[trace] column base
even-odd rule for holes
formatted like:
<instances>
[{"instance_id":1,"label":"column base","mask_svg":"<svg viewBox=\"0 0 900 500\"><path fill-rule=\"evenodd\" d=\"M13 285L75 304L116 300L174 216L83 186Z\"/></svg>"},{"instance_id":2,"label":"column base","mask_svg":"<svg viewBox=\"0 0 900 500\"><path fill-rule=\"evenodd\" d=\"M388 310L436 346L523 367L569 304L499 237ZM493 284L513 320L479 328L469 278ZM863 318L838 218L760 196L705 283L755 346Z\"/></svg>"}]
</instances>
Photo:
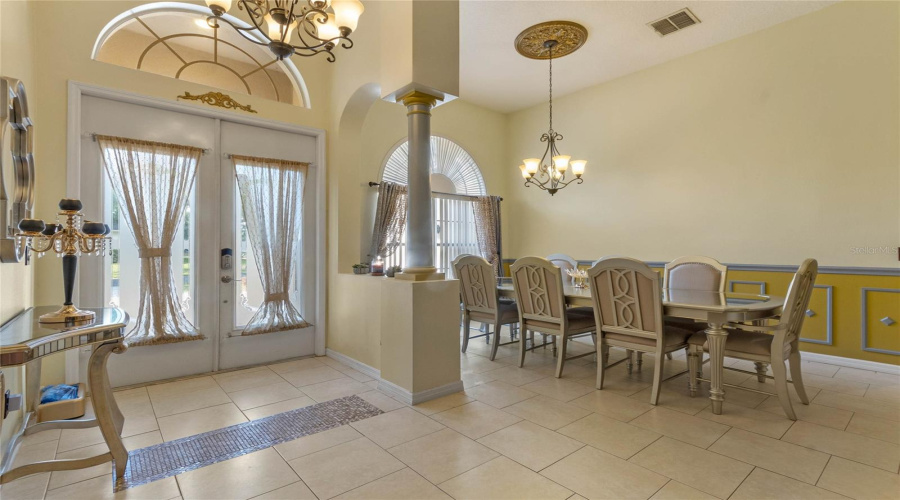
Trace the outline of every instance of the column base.
<instances>
[{"instance_id":1,"label":"column base","mask_svg":"<svg viewBox=\"0 0 900 500\"><path fill-rule=\"evenodd\" d=\"M438 281L446 279L444 273L431 272L433 273L416 273L402 272L395 275L396 278L400 280L413 281Z\"/></svg>"}]
</instances>

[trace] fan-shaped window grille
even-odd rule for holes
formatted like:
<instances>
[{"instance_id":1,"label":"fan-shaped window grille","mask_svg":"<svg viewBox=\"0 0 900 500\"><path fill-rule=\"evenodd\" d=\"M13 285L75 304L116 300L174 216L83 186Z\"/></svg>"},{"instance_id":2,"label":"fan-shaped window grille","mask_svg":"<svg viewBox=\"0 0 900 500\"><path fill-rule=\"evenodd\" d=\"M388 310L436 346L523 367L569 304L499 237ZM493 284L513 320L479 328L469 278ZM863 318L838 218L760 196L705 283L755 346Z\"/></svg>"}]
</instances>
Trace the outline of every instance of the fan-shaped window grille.
<instances>
[{"instance_id":1,"label":"fan-shaped window grille","mask_svg":"<svg viewBox=\"0 0 900 500\"><path fill-rule=\"evenodd\" d=\"M310 108L307 89L301 75L291 60L277 61L268 49L250 42L224 23L218 29L206 23L211 11L204 6L180 3L161 2L142 5L119 15L104 27L95 43L92 57L96 60L214 87L225 91L252 95L275 101ZM255 30L246 32L248 36L263 41L262 34ZM232 22L249 27L245 22L225 14Z\"/></svg>"},{"instance_id":2,"label":"fan-shaped window grille","mask_svg":"<svg viewBox=\"0 0 900 500\"><path fill-rule=\"evenodd\" d=\"M485 195L486 191L483 178L479 168L472 157L458 144L448 139L437 136L431 136L431 142L432 152L431 179L433 191L446 193L476 196ZM383 171L382 180L403 184L408 184L408 141L404 141L390 154Z\"/></svg>"}]
</instances>

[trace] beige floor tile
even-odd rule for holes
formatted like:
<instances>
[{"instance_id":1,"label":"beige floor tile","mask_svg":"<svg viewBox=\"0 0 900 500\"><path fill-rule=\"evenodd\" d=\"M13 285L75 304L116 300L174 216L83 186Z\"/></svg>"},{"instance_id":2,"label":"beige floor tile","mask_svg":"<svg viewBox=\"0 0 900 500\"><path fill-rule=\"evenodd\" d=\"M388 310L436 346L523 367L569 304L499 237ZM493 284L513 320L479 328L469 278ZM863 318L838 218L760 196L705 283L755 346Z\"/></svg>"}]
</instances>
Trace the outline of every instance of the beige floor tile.
<instances>
[{"instance_id":1,"label":"beige floor tile","mask_svg":"<svg viewBox=\"0 0 900 500\"><path fill-rule=\"evenodd\" d=\"M631 420L649 411L654 407L648 403L632 399L608 392L598 390L571 401L569 404L581 407L596 413L600 414L626 422Z\"/></svg>"},{"instance_id":2,"label":"beige floor tile","mask_svg":"<svg viewBox=\"0 0 900 500\"><path fill-rule=\"evenodd\" d=\"M178 392L174 394L167 394L156 396L151 390L151 399L154 412L158 418L176 414L219 405L231 402L231 400L228 396L217 384L215 387L188 392Z\"/></svg>"},{"instance_id":3,"label":"beige floor tile","mask_svg":"<svg viewBox=\"0 0 900 500\"><path fill-rule=\"evenodd\" d=\"M417 439L393 448L388 451L411 468L433 483L438 484L491 460L499 456L496 452L450 429L446 429Z\"/></svg>"},{"instance_id":4,"label":"beige floor tile","mask_svg":"<svg viewBox=\"0 0 900 500\"><path fill-rule=\"evenodd\" d=\"M95 477L107 475L112 473L111 462L87 468L65 471L55 471L51 473L48 489L54 489ZM131 451L153 445L162 443L162 437L158 430L147 433L122 439L127 450ZM56 459L74 459L87 458L103 454L108 452L108 447L103 443L56 454Z\"/></svg>"},{"instance_id":5,"label":"beige floor tile","mask_svg":"<svg viewBox=\"0 0 900 500\"><path fill-rule=\"evenodd\" d=\"M227 394L238 408L245 410L292 399L297 399L306 395L289 383L282 381L275 384L236 391Z\"/></svg>"},{"instance_id":6,"label":"beige floor tile","mask_svg":"<svg viewBox=\"0 0 900 500\"><path fill-rule=\"evenodd\" d=\"M900 421L900 403L895 403L891 401L856 396L828 391L821 391L811 402L813 403L854 412L863 413L873 416L898 421Z\"/></svg>"},{"instance_id":7,"label":"beige floor tile","mask_svg":"<svg viewBox=\"0 0 900 500\"><path fill-rule=\"evenodd\" d=\"M816 486L853 498L861 500L884 499L896 499L900 490L900 475L888 472L835 456L831 459Z\"/></svg>"},{"instance_id":8,"label":"beige floor tile","mask_svg":"<svg viewBox=\"0 0 900 500\"><path fill-rule=\"evenodd\" d=\"M474 374L461 374L461 379L463 382L466 389L485 383L490 382L495 380L494 371L485 372Z\"/></svg>"},{"instance_id":9,"label":"beige floor tile","mask_svg":"<svg viewBox=\"0 0 900 500\"><path fill-rule=\"evenodd\" d=\"M815 484L829 459L829 455L793 444L739 429L732 429L710 447L709 451L717 453L811 484Z\"/></svg>"},{"instance_id":10,"label":"beige floor tile","mask_svg":"<svg viewBox=\"0 0 900 500\"><path fill-rule=\"evenodd\" d=\"M590 415L558 430L558 432L605 452L626 460L650 444L661 436L660 434L598 414L590 414Z\"/></svg>"},{"instance_id":11,"label":"beige floor tile","mask_svg":"<svg viewBox=\"0 0 900 500\"><path fill-rule=\"evenodd\" d=\"M587 498L594 499L647 499L664 486L668 479L651 471L590 447L585 447L544 470L543 475Z\"/></svg>"},{"instance_id":12,"label":"beige floor tile","mask_svg":"<svg viewBox=\"0 0 900 500\"><path fill-rule=\"evenodd\" d=\"M633 457L629 461L676 480L686 485L723 499L728 498L754 468L750 465L673 439L662 437Z\"/></svg>"},{"instance_id":13,"label":"beige floor tile","mask_svg":"<svg viewBox=\"0 0 900 500\"><path fill-rule=\"evenodd\" d=\"M900 445L900 425L896 421L875 417L861 413L855 413L846 428L846 432L862 435Z\"/></svg>"},{"instance_id":14,"label":"beige floor tile","mask_svg":"<svg viewBox=\"0 0 900 500\"><path fill-rule=\"evenodd\" d=\"M779 500L788 498L799 500L818 500L822 499L835 500L847 499L845 497L800 481L762 469L756 467L730 498L730 500Z\"/></svg>"},{"instance_id":15,"label":"beige floor tile","mask_svg":"<svg viewBox=\"0 0 900 500\"><path fill-rule=\"evenodd\" d=\"M404 468L403 464L378 446L365 438L362 438L292 460L289 463L319 499L323 500L351 490Z\"/></svg>"},{"instance_id":16,"label":"beige floor tile","mask_svg":"<svg viewBox=\"0 0 900 500\"><path fill-rule=\"evenodd\" d=\"M479 439L478 442L498 452L535 471L540 471L557 461L581 448L584 444L575 440L527 421L523 421Z\"/></svg>"},{"instance_id":17,"label":"beige floor tile","mask_svg":"<svg viewBox=\"0 0 900 500\"><path fill-rule=\"evenodd\" d=\"M43 474L30 475L0 486L0 496L5 500L39 500L44 498L50 477L51 473L41 473Z\"/></svg>"},{"instance_id":18,"label":"beige floor tile","mask_svg":"<svg viewBox=\"0 0 900 500\"><path fill-rule=\"evenodd\" d=\"M127 406L129 413L124 413L125 421L122 433L123 438L147 433L158 429L158 423L148 398L140 403L132 403ZM61 431L57 430L60 440L58 452L62 452L93 445L103 443L104 439L98 426L84 429L65 429ZM84 418L94 418L93 410L90 406L90 398L88 398L87 409ZM33 436L39 436L43 434L54 434L46 431ZM142 412L136 413L140 407ZM143 394L146 398L146 390Z\"/></svg>"},{"instance_id":19,"label":"beige floor tile","mask_svg":"<svg viewBox=\"0 0 900 500\"><path fill-rule=\"evenodd\" d=\"M293 483L268 492L253 498L253 500L317 500L317 498L307 486L299 480Z\"/></svg>"},{"instance_id":20,"label":"beige floor tile","mask_svg":"<svg viewBox=\"0 0 900 500\"><path fill-rule=\"evenodd\" d=\"M652 385L652 365L650 369L650 374L645 381L639 378L627 376L623 365L619 365L607 371L607 376L604 381L603 390L612 393L627 397L639 393ZM578 380L578 383L592 388L596 388L596 373ZM646 400L649 401L649 395Z\"/></svg>"},{"instance_id":21,"label":"beige floor tile","mask_svg":"<svg viewBox=\"0 0 900 500\"><path fill-rule=\"evenodd\" d=\"M400 408L408 406L398 401L383 393L376 390L370 391L358 394L358 396L379 409L385 412L393 411Z\"/></svg>"},{"instance_id":22,"label":"beige floor tile","mask_svg":"<svg viewBox=\"0 0 900 500\"><path fill-rule=\"evenodd\" d=\"M865 396L866 398L870 398L889 401L895 403L900 402L900 385L882 385L870 384Z\"/></svg>"},{"instance_id":23,"label":"beige floor tile","mask_svg":"<svg viewBox=\"0 0 900 500\"><path fill-rule=\"evenodd\" d=\"M595 388L586 386L572 381L549 377L522 386L522 388L531 391L562 401L567 402L585 395L596 390Z\"/></svg>"},{"instance_id":24,"label":"beige floor tile","mask_svg":"<svg viewBox=\"0 0 900 500\"><path fill-rule=\"evenodd\" d=\"M561 378L565 380L575 380L587 378L596 379L597 372L596 365L592 363L584 364L578 364L575 362L585 358L580 358L577 360L573 360L565 362L563 373ZM556 364L547 364L531 368L533 373L547 377L555 377L556 369ZM567 357L574 355L572 352L567 352Z\"/></svg>"},{"instance_id":25,"label":"beige floor tile","mask_svg":"<svg viewBox=\"0 0 900 500\"><path fill-rule=\"evenodd\" d=\"M800 421L795 423L782 439L788 442L852 460L896 473L900 467L900 446L884 441Z\"/></svg>"},{"instance_id":26,"label":"beige floor tile","mask_svg":"<svg viewBox=\"0 0 900 500\"><path fill-rule=\"evenodd\" d=\"M280 374L282 378L297 387L300 387L342 378L350 378L342 372L330 367L323 366L287 372ZM363 382L368 380L358 381Z\"/></svg>"},{"instance_id":27,"label":"beige floor tile","mask_svg":"<svg viewBox=\"0 0 900 500\"><path fill-rule=\"evenodd\" d=\"M370 391L371 388L348 377L342 378L301 387L301 391L319 403L339 398Z\"/></svg>"},{"instance_id":28,"label":"beige floor tile","mask_svg":"<svg viewBox=\"0 0 900 500\"><path fill-rule=\"evenodd\" d=\"M477 401L435 414L430 417L472 439L478 439L486 435L519 422L521 418L502 411L480 402Z\"/></svg>"},{"instance_id":29,"label":"beige floor tile","mask_svg":"<svg viewBox=\"0 0 900 500\"><path fill-rule=\"evenodd\" d=\"M252 368L213 375L214 379L223 390L228 393L259 387L271 385L277 383L285 381L266 366Z\"/></svg>"},{"instance_id":30,"label":"beige floor tile","mask_svg":"<svg viewBox=\"0 0 900 500\"><path fill-rule=\"evenodd\" d=\"M293 483L299 479L292 469L274 449L269 448L187 472L176 476L184 500L228 498L233 499L247 499Z\"/></svg>"},{"instance_id":31,"label":"beige floor tile","mask_svg":"<svg viewBox=\"0 0 900 500\"><path fill-rule=\"evenodd\" d=\"M827 377L809 374L803 374L803 380L805 388L814 387L822 390L826 390L859 396L863 396L869 387L868 383L853 381L839 378Z\"/></svg>"},{"instance_id":32,"label":"beige floor tile","mask_svg":"<svg viewBox=\"0 0 900 500\"><path fill-rule=\"evenodd\" d=\"M51 441L60 441L62 429L51 429L39 432L23 437L20 442L20 446L38 444Z\"/></svg>"},{"instance_id":33,"label":"beige floor tile","mask_svg":"<svg viewBox=\"0 0 900 500\"><path fill-rule=\"evenodd\" d=\"M336 497L337 499L380 500L447 500L451 498L438 488L408 468L393 473Z\"/></svg>"},{"instance_id":34,"label":"beige floor tile","mask_svg":"<svg viewBox=\"0 0 900 500\"><path fill-rule=\"evenodd\" d=\"M11 469L23 465L41 461L53 460L58 450L58 441L47 441L39 443L26 445L20 445L15 454Z\"/></svg>"},{"instance_id":35,"label":"beige floor tile","mask_svg":"<svg viewBox=\"0 0 900 500\"><path fill-rule=\"evenodd\" d=\"M660 407L656 408L632 420L630 424L671 437L702 448L707 448L729 430L728 426L689 415Z\"/></svg>"},{"instance_id":36,"label":"beige floor tile","mask_svg":"<svg viewBox=\"0 0 900 500\"><path fill-rule=\"evenodd\" d=\"M349 425L343 425L332 429L282 443L275 446L275 449L288 461L345 443L351 441L364 437Z\"/></svg>"},{"instance_id":37,"label":"beige floor tile","mask_svg":"<svg viewBox=\"0 0 900 500\"><path fill-rule=\"evenodd\" d=\"M107 475L80 482L47 492L45 499L51 500L148 500L171 499L181 497L175 477L170 477L114 493L111 476Z\"/></svg>"},{"instance_id":38,"label":"beige floor tile","mask_svg":"<svg viewBox=\"0 0 900 500\"><path fill-rule=\"evenodd\" d=\"M158 419L160 431L165 441L170 441L184 437L234 425L248 421L244 414L231 402L222 405L169 416Z\"/></svg>"},{"instance_id":39,"label":"beige floor tile","mask_svg":"<svg viewBox=\"0 0 900 500\"><path fill-rule=\"evenodd\" d=\"M175 396L195 392L201 390L219 388L219 386L211 376L200 376L174 381L149 385L146 387L148 394L151 399L167 396Z\"/></svg>"},{"instance_id":40,"label":"beige floor tile","mask_svg":"<svg viewBox=\"0 0 900 500\"><path fill-rule=\"evenodd\" d=\"M369 382L375 380L371 377L361 372L349 367L340 367L336 369L345 375L357 381L362 383Z\"/></svg>"},{"instance_id":41,"label":"beige floor tile","mask_svg":"<svg viewBox=\"0 0 900 500\"><path fill-rule=\"evenodd\" d=\"M366 382L362 383L366 386L371 390L378 390L378 386L379 382L378 381L373 379L373 380Z\"/></svg>"},{"instance_id":42,"label":"beige floor tile","mask_svg":"<svg viewBox=\"0 0 900 500\"><path fill-rule=\"evenodd\" d=\"M446 427L428 417L410 408L403 408L394 411L351 423L352 427L383 448L389 448L438 431Z\"/></svg>"},{"instance_id":43,"label":"beige floor tile","mask_svg":"<svg viewBox=\"0 0 900 500\"><path fill-rule=\"evenodd\" d=\"M704 387L697 391L696 395L692 396L690 394L687 378L683 377L679 377L663 383L659 396L658 405L669 409L679 411L690 415L694 415L711 406L708 390ZM652 387L648 387L630 396L630 398L635 400L649 403L652 392Z\"/></svg>"},{"instance_id":44,"label":"beige floor tile","mask_svg":"<svg viewBox=\"0 0 900 500\"><path fill-rule=\"evenodd\" d=\"M556 430L588 415L590 411L568 403L564 403L545 396L537 396L504 408L504 411L552 430Z\"/></svg>"},{"instance_id":45,"label":"beige floor tile","mask_svg":"<svg viewBox=\"0 0 900 500\"><path fill-rule=\"evenodd\" d=\"M760 434L779 440L794 422L785 417L774 413L749 408L725 402L723 406L722 415L713 414L711 406L696 415L697 417Z\"/></svg>"},{"instance_id":46,"label":"beige floor tile","mask_svg":"<svg viewBox=\"0 0 900 500\"><path fill-rule=\"evenodd\" d=\"M847 425L854 414L850 411L834 408L813 403L809 405L804 405L797 402L792 402L793 409L798 419L804 421L838 429L844 429ZM756 408L759 410L769 412L782 417L787 418L782 406L778 398L773 396L768 398Z\"/></svg>"},{"instance_id":47,"label":"beige floor tile","mask_svg":"<svg viewBox=\"0 0 900 500\"><path fill-rule=\"evenodd\" d=\"M498 408L502 408L536 396L537 393L503 382L497 381L494 381L479 385L465 391L467 395L477 400Z\"/></svg>"},{"instance_id":48,"label":"beige floor tile","mask_svg":"<svg viewBox=\"0 0 900 500\"><path fill-rule=\"evenodd\" d=\"M841 367L836 365L829 364L811 361L801 361L801 369L804 375L807 374L812 374L827 377L833 377Z\"/></svg>"},{"instance_id":49,"label":"beige floor tile","mask_svg":"<svg viewBox=\"0 0 900 500\"><path fill-rule=\"evenodd\" d=\"M498 380L512 385L519 386L536 381L553 375L548 375L516 366L508 366L491 372L495 380Z\"/></svg>"},{"instance_id":50,"label":"beige floor tile","mask_svg":"<svg viewBox=\"0 0 900 500\"><path fill-rule=\"evenodd\" d=\"M249 409L243 411L246 417L250 420L254 420L297 409L316 404L316 402L307 396L291 399L270 404Z\"/></svg>"},{"instance_id":51,"label":"beige floor tile","mask_svg":"<svg viewBox=\"0 0 900 500\"><path fill-rule=\"evenodd\" d=\"M651 500L714 500L717 498L673 480L671 480L654 495L651 498Z\"/></svg>"},{"instance_id":52,"label":"beige floor tile","mask_svg":"<svg viewBox=\"0 0 900 500\"><path fill-rule=\"evenodd\" d=\"M311 357L302 359L290 361L268 365L268 368L277 374L281 375L282 374L296 371L327 366L327 361L333 361L328 358L315 358Z\"/></svg>"},{"instance_id":53,"label":"beige floor tile","mask_svg":"<svg viewBox=\"0 0 900 500\"><path fill-rule=\"evenodd\" d=\"M414 409L426 415L430 415L448 410L474 401L474 399L470 397L464 392L459 392L414 405Z\"/></svg>"},{"instance_id":54,"label":"beige floor tile","mask_svg":"<svg viewBox=\"0 0 900 500\"><path fill-rule=\"evenodd\" d=\"M443 490L457 500L480 499L505 500L562 500L571 496L573 492L505 457L499 457L438 485Z\"/></svg>"},{"instance_id":55,"label":"beige floor tile","mask_svg":"<svg viewBox=\"0 0 900 500\"><path fill-rule=\"evenodd\" d=\"M900 385L900 375L884 373L846 367L842 367L834 374L834 378L840 378L853 381L874 384L887 385L891 385L895 386Z\"/></svg>"},{"instance_id":56,"label":"beige floor tile","mask_svg":"<svg viewBox=\"0 0 900 500\"><path fill-rule=\"evenodd\" d=\"M475 374L495 370L504 367L505 365L492 361L487 357L467 353L460 355L461 369L461 374Z\"/></svg>"}]
</instances>

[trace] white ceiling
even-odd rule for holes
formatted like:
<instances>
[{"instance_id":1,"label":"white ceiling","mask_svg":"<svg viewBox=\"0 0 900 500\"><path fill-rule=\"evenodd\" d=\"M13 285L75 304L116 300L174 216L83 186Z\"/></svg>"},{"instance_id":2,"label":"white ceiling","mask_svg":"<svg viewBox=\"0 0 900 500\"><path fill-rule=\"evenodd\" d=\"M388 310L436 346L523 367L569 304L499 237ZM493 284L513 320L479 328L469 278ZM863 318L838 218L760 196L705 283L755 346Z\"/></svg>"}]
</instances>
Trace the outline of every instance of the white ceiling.
<instances>
[{"instance_id":1,"label":"white ceiling","mask_svg":"<svg viewBox=\"0 0 900 500\"><path fill-rule=\"evenodd\" d=\"M523 58L514 49L514 39L526 27L545 21L564 20L578 22L588 29L587 43L575 53L554 61L554 96L560 96L674 59L824 8L836 1L700 1L671 0L659 1L591 1L463 0L460 6L460 98L505 113L546 102L548 90L548 61ZM647 24L687 6L700 19L701 23L661 38Z\"/></svg>"}]
</instances>

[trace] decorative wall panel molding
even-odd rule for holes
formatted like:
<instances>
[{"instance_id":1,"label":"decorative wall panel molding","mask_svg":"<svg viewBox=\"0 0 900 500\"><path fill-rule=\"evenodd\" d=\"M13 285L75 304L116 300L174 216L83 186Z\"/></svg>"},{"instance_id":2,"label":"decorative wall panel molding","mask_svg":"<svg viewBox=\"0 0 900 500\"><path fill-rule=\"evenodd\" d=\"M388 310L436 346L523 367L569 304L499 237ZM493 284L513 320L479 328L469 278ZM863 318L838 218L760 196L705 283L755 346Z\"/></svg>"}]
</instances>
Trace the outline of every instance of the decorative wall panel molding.
<instances>
[{"instance_id":1,"label":"decorative wall panel molding","mask_svg":"<svg viewBox=\"0 0 900 500\"><path fill-rule=\"evenodd\" d=\"M801 337L799 340L803 342L825 345L833 345L833 285L814 285L814 289L822 289L826 290L826 339L810 339ZM808 309L806 314L809 318L818 315L818 311Z\"/></svg>"},{"instance_id":2,"label":"decorative wall panel molding","mask_svg":"<svg viewBox=\"0 0 900 500\"><path fill-rule=\"evenodd\" d=\"M735 284L758 285L759 287L759 295L766 295L766 282L758 281L731 280L728 282L729 288L728 288L729 292L735 292L734 287Z\"/></svg>"},{"instance_id":3,"label":"decorative wall panel molding","mask_svg":"<svg viewBox=\"0 0 900 500\"><path fill-rule=\"evenodd\" d=\"M900 351L887 349L882 349L869 346L868 316L869 310L868 293L900 293L900 289L865 287L861 289L861 348L865 351L895 355L900 356ZM889 323L879 320L887 327L891 327L894 323ZM900 334L900 326L898 326L895 333ZM885 311L889 314L892 313L897 314L897 311ZM885 312L879 311L880 315Z\"/></svg>"}]
</instances>

